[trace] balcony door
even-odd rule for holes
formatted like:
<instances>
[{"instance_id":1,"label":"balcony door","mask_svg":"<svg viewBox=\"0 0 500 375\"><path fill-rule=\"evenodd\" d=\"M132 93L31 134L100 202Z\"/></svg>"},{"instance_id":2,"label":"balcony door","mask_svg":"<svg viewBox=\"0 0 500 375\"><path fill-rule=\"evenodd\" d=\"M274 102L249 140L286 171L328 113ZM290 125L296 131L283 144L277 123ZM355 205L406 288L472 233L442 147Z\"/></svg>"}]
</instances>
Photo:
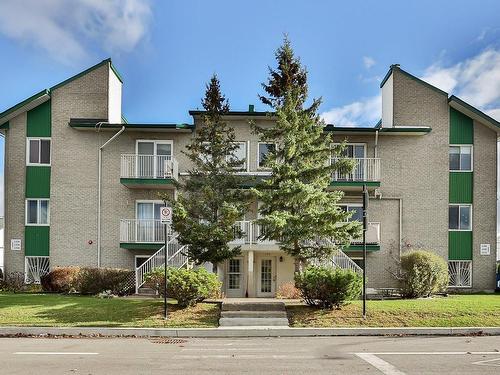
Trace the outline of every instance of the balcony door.
<instances>
[{"instance_id":1,"label":"balcony door","mask_svg":"<svg viewBox=\"0 0 500 375\"><path fill-rule=\"evenodd\" d=\"M138 242L148 243L163 242L164 240L164 230L163 225L160 224L160 210L164 205L164 203L160 201L138 201L136 204L136 236Z\"/></svg>"},{"instance_id":2,"label":"balcony door","mask_svg":"<svg viewBox=\"0 0 500 375\"><path fill-rule=\"evenodd\" d=\"M336 172L336 179L340 181L363 181L366 173L365 171L366 145L364 144L347 144L340 156L340 158L352 158L356 159L356 165L354 169L351 173L343 174Z\"/></svg>"},{"instance_id":3,"label":"balcony door","mask_svg":"<svg viewBox=\"0 0 500 375\"><path fill-rule=\"evenodd\" d=\"M173 140L138 140L136 147L137 163L136 161L137 174L138 178L165 178L166 167L168 170L168 162L172 160L173 152Z\"/></svg>"}]
</instances>

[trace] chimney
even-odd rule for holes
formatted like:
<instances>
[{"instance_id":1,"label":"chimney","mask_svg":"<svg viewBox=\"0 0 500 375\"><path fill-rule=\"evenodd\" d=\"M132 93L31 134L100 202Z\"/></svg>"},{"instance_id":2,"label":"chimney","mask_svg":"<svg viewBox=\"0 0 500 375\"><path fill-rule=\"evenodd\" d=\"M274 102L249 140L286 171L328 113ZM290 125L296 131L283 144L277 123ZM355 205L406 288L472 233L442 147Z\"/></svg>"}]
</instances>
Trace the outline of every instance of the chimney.
<instances>
[{"instance_id":1,"label":"chimney","mask_svg":"<svg viewBox=\"0 0 500 375\"><path fill-rule=\"evenodd\" d=\"M254 105L252 104L251 103L248 107L248 112L254 112Z\"/></svg>"}]
</instances>

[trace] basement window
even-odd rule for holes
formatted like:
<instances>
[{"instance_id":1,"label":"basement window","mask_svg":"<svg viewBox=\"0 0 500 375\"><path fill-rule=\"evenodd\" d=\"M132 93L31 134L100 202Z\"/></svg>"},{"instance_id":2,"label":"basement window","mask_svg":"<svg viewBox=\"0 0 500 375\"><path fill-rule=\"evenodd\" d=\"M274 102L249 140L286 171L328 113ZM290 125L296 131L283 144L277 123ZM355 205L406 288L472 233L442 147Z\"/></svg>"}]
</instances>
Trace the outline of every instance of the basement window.
<instances>
[{"instance_id":1,"label":"basement window","mask_svg":"<svg viewBox=\"0 0 500 375\"><path fill-rule=\"evenodd\" d=\"M50 165L51 159L51 140L47 138L27 138L27 165Z\"/></svg>"}]
</instances>

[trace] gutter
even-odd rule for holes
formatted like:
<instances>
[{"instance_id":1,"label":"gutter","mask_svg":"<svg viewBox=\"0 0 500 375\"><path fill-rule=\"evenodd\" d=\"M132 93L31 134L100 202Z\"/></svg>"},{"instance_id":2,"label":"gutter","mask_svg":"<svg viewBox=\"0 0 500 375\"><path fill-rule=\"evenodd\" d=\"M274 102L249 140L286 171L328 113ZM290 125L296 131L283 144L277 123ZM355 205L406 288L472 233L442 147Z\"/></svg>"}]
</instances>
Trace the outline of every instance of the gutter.
<instances>
[{"instance_id":1,"label":"gutter","mask_svg":"<svg viewBox=\"0 0 500 375\"><path fill-rule=\"evenodd\" d=\"M98 154L98 197L97 220L97 267L100 268L101 266L101 214L102 180L102 150L109 144L118 137L121 133L125 131L125 126L123 125L120 130L116 133L101 146L99 147ZM101 125L107 122L100 122L95 125L98 132L99 132Z\"/></svg>"}]
</instances>

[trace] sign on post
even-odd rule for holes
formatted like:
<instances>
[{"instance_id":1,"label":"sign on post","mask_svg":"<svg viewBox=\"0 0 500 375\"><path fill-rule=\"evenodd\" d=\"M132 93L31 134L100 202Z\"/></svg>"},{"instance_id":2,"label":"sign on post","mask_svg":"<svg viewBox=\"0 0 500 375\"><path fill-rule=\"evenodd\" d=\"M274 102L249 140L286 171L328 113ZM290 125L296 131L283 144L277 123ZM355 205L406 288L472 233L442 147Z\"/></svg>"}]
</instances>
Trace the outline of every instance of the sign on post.
<instances>
[{"instance_id":1,"label":"sign on post","mask_svg":"<svg viewBox=\"0 0 500 375\"><path fill-rule=\"evenodd\" d=\"M165 207L161 207L160 212L160 220L161 224L167 224L171 222L172 220L172 208L167 206L163 206Z\"/></svg>"}]
</instances>

